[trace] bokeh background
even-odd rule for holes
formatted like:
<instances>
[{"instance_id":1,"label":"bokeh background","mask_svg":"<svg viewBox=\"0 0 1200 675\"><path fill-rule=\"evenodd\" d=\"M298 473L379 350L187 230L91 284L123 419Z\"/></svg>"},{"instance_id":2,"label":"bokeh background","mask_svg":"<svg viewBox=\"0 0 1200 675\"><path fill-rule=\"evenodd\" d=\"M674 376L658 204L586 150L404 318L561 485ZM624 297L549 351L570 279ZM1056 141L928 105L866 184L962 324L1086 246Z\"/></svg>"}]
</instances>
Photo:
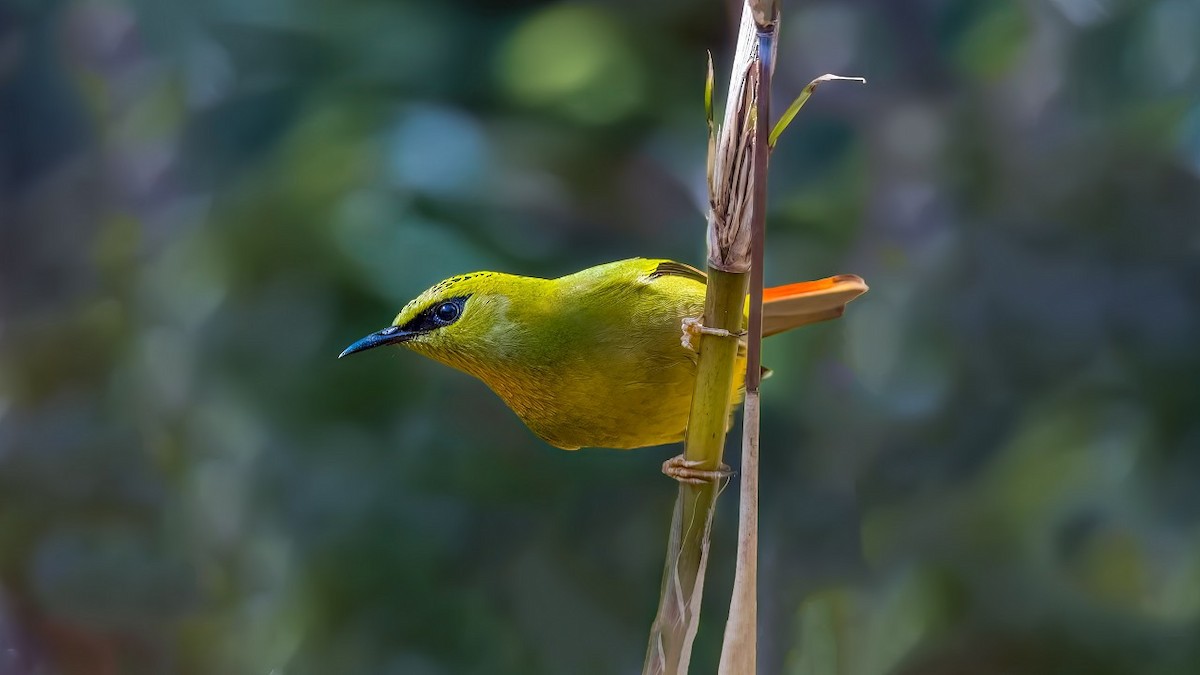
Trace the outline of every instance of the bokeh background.
<instances>
[{"instance_id":1,"label":"bokeh background","mask_svg":"<svg viewBox=\"0 0 1200 675\"><path fill-rule=\"evenodd\" d=\"M634 254L703 262L704 58L712 48L724 83L737 8L722 1L484 2L464 0L3 0L0 4L0 674L638 673L656 601L674 488L658 468L675 449L563 452L540 443L481 383L398 349L335 360L349 342L386 324L404 302L443 276L479 268L552 276ZM1200 5L1192 0L788 0L775 85L780 103L822 72L867 76L869 84L824 86L780 142L772 161L768 282L858 272L873 286L841 320L773 339L767 344L762 502L762 672L799 675L1200 673ZM714 672L732 572L737 487L722 500L693 672Z\"/></svg>"}]
</instances>

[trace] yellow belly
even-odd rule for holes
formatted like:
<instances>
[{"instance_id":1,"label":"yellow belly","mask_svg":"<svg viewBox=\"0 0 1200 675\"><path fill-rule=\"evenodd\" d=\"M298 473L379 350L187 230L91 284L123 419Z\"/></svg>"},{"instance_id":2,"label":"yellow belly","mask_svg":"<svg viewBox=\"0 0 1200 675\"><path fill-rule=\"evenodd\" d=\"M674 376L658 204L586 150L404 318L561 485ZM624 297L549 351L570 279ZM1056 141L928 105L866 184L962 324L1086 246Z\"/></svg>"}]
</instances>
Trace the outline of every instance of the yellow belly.
<instances>
[{"instance_id":1,"label":"yellow belly","mask_svg":"<svg viewBox=\"0 0 1200 675\"><path fill-rule=\"evenodd\" d=\"M610 362L606 368L575 369L575 376L554 386L538 386L528 383L487 382L491 387L534 433L551 445L570 450L586 447L628 449L672 443L683 440L689 416L696 371L694 356L684 353L682 358L673 362L659 362L647 368L627 369ZM743 396L745 359L739 356L729 400L731 408L739 404Z\"/></svg>"}]
</instances>

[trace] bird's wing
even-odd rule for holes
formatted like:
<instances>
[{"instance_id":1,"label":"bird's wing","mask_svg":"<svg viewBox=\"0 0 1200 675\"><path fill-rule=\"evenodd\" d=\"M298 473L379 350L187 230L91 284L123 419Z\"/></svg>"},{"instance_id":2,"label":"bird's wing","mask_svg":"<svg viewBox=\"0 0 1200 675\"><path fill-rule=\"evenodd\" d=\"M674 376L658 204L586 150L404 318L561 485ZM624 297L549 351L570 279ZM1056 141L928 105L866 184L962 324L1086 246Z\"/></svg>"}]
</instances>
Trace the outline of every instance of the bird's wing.
<instances>
[{"instance_id":1,"label":"bird's wing","mask_svg":"<svg viewBox=\"0 0 1200 675\"><path fill-rule=\"evenodd\" d=\"M655 269L650 276L652 278L668 275L677 275L692 279L706 285L707 279L706 274L700 270L687 264L669 260L664 260L659 262Z\"/></svg>"},{"instance_id":2,"label":"bird's wing","mask_svg":"<svg viewBox=\"0 0 1200 675\"><path fill-rule=\"evenodd\" d=\"M763 299L763 335L768 336L805 325L839 317L843 314L846 304L869 289L862 278L851 274L843 274L818 280L797 283L765 289Z\"/></svg>"}]
</instances>

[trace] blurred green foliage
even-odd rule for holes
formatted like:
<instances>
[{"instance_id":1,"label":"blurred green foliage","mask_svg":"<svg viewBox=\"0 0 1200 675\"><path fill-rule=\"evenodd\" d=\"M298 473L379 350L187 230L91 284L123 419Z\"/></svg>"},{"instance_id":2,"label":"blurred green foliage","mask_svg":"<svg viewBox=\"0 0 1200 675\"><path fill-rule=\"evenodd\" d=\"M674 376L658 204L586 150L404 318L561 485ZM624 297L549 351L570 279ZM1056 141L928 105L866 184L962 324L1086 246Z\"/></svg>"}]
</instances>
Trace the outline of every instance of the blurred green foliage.
<instances>
[{"instance_id":1,"label":"blurred green foliage","mask_svg":"<svg viewBox=\"0 0 1200 675\"><path fill-rule=\"evenodd\" d=\"M657 471L670 450L561 452L538 442L479 382L403 352L336 361L345 344L386 324L405 300L449 274L482 267L550 276L633 254L703 260L704 49L727 65L735 7L673 0L493 4L394 0L309 1L0 0L0 673L636 673L655 602L674 488ZM824 87L782 139L772 161L768 282L859 272L873 287L841 320L770 341L764 359L777 373L765 384L761 659L764 671L802 674L1087 673L1191 674L1200 671L1200 237L1200 6L1190 0L834 1L785 3L775 100L787 100L821 72L867 76L868 87ZM720 510L695 672L712 672L730 583L735 498Z\"/></svg>"}]
</instances>

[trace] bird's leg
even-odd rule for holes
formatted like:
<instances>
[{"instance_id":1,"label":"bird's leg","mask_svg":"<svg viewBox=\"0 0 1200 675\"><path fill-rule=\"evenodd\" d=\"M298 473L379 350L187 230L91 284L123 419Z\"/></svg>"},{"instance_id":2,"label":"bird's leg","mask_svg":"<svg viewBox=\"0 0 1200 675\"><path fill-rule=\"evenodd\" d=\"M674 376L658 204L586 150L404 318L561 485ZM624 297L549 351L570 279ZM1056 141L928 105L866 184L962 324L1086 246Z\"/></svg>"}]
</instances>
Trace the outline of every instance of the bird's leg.
<instances>
[{"instance_id":1,"label":"bird's leg","mask_svg":"<svg viewBox=\"0 0 1200 675\"><path fill-rule=\"evenodd\" d=\"M665 475L678 481L693 484L701 485L731 477L734 473L727 464L721 463L716 470L705 470L696 468L704 463L703 460L688 460L681 454L663 462L662 471Z\"/></svg>"},{"instance_id":2,"label":"bird's leg","mask_svg":"<svg viewBox=\"0 0 1200 675\"><path fill-rule=\"evenodd\" d=\"M729 337L740 338L746 335L744 331L735 333L725 329L707 327L702 324L702 319L695 317L684 317L682 321L682 332L681 343L684 347L699 352L698 341L699 336L705 334L720 337Z\"/></svg>"}]
</instances>

